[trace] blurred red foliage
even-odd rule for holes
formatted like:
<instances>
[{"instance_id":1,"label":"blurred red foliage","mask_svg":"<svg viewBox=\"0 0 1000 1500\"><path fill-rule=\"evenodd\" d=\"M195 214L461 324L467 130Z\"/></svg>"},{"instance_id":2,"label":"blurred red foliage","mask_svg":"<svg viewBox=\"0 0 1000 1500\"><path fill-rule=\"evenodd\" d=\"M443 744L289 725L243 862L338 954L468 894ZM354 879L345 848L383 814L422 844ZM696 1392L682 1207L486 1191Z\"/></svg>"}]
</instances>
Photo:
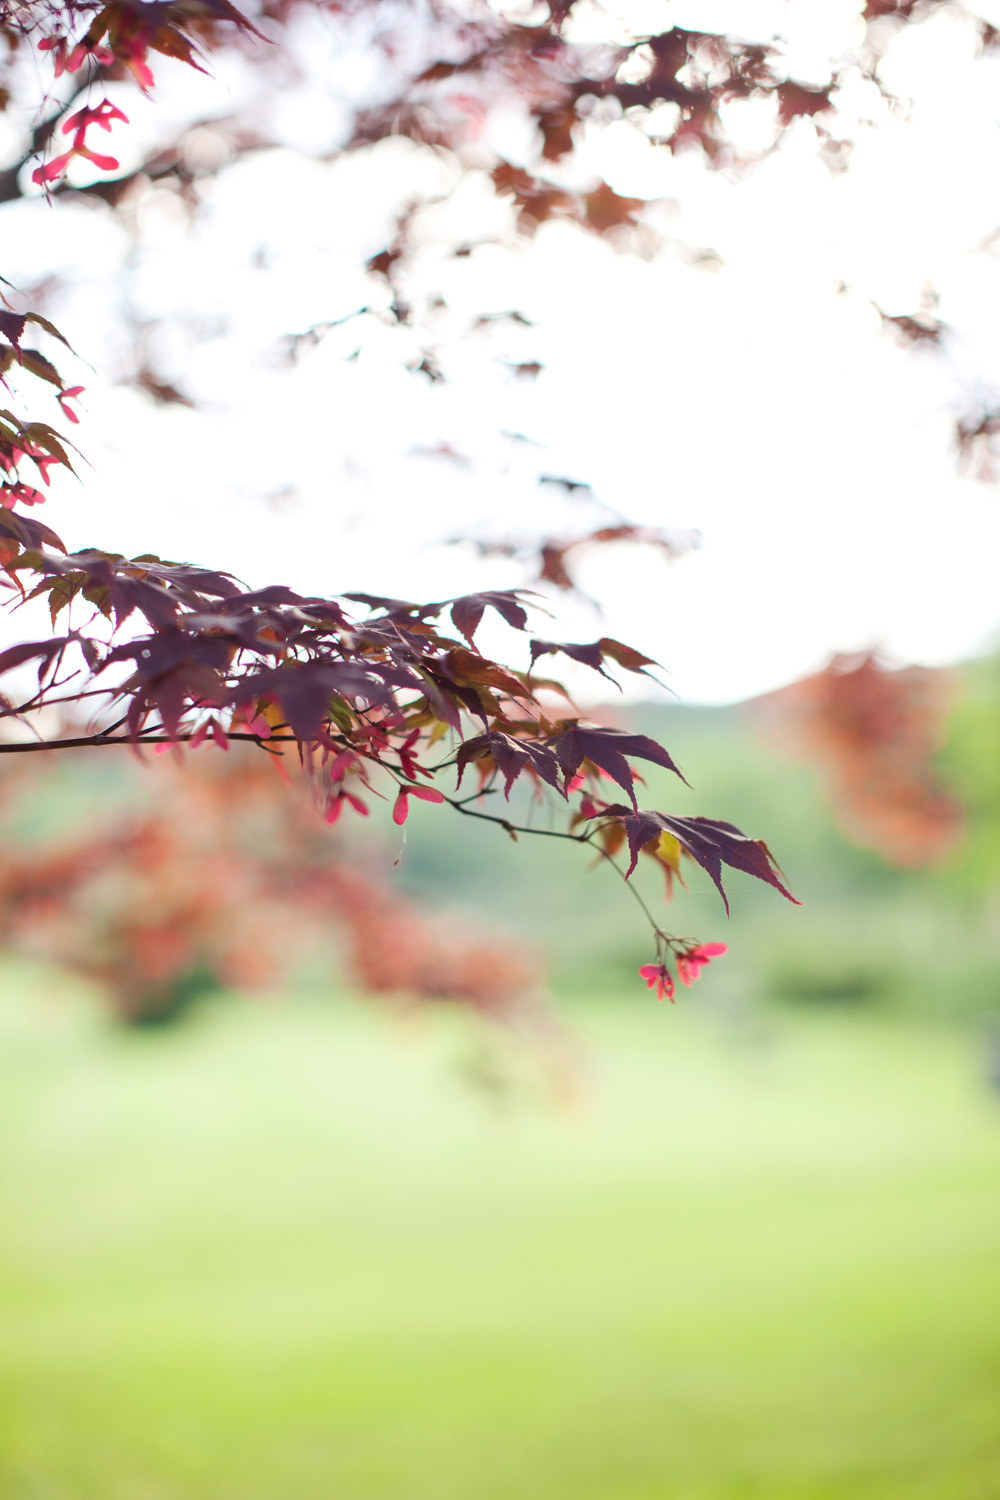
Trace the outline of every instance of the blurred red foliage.
<instances>
[{"instance_id":1,"label":"blurred red foliage","mask_svg":"<svg viewBox=\"0 0 1000 1500\"><path fill-rule=\"evenodd\" d=\"M933 760L943 740L947 712L955 688L951 673L919 667L888 669L874 653L835 656L826 669L758 701L757 709L764 723L775 730L778 743L815 763L825 776L842 825L853 841L875 850L893 864L914 869L940 862L953 850L962 832L962 806L945 788Z\"/></svg>"},{"instance_id":2,"label":"blurred red foliage","mask_svg":"<svg viewBox=\"0 0 1000 1500\"><path fill-rule=\"evenodd\" d=\"M267 759L245 746L226 754L189 754L183 767L157 756L142 809L100 805L91 821L32 844L6 836L6 857L0 872L0 943L9 949L40 954L99 985L115 1014L132 1023L168 1018L195 985L243 990L280 988L306 959L345 966L352 981L369 993L453 1002L503 1022L522 1021L539 1012L540 965L526 945L424 913L376 872L377 861L333 834L317 816L305 776L284 786ZM7 806L47 787L45 771L4 776Z\"/></svg>"}]
</instances>

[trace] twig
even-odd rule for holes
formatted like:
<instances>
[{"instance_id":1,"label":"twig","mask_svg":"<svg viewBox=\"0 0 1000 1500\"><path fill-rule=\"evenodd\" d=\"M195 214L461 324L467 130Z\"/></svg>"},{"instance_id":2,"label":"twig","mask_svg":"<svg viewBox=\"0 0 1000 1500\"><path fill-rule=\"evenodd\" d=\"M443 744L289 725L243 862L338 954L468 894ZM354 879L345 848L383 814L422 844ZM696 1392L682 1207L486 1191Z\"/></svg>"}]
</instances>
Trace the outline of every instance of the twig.
<instances>
[{"instance_id":1,"label":"twig","mask_svg":"<svg viewBox=\"0 0 1000 1500\"><path fill-rule=\"evenodd\" d=\"M0 754L11 753L28 753L41 751L112 746L129 746L153 744L178 744L194 739L195 731L172 736L164 735L135 737L101 734L90 736L36 742L0 743ZM296 742L296 735L271 735L268 740L248 732L226 732L226 740L248 741L266 748L271 741Z\"/></svg>"}]
</instances>

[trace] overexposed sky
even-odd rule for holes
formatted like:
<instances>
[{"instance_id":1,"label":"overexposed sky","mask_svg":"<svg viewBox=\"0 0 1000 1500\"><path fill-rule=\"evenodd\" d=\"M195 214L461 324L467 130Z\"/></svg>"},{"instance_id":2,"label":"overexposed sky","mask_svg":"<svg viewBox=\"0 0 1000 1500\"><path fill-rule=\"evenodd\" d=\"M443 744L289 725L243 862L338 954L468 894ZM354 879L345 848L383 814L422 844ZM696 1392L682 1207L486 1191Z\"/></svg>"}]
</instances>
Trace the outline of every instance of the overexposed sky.
<instances>
[{"instance_id":1,"label":"overexposed sky","mask_svg":"<svg viewBox=\"0 0 1000 1500\"><path fill-rule=\"evenodd\" d=\"M459 532L524 533L573 521L572 506L534 480L538 469L589 481L597 502L640 522L701 531L704 546L672 565L632 547L592 554L580 577L605 614L549 602L562 616L540 634L577 640L610 633L656 656L683 699L721 702L767 690L822 665L832 652L879 645L896 659L942 663L984 648L1000 628L1000 491L959 473L952 441L955 394L1000 392L1000 260L988 241L1000 225L1000 64L974 56L970 30L944 16L903 35L885 65L886 83L913 101L909 113L888 113L859 80L847 88L843 111L857 122L850 169L833 175L817 157L813 124L798 121L777 153L737 181L706 173L696 156L671 157L623 123L587 133L577 171L602 171L618 192L649 198L660 247L622 253L562 222L544 225L530 244L482 247L455 261L446 246L487 235L504 216L474 173L458 189L456 168L404 139L334 160L316 159L344 125L334 86L345 62L330 37L315 52L315 84L274 107L287 149L241 159L208 184L193 224L155 190L137 206L142 248L96 204L31 200L3 208L5 276L24 285L55 269L71 286L54 312L77 348L91 359L79 441L90 462L82 486L63 485L44 516L75 546L97 545L230 567L254 585L280 581L316 593L355 589L428 598L523 581L515 566L438 544ZM401 369L404 338L377 317L386 290L359 269L381 247L400 201L449 195L418 220L425 251L413 283L443 290L451 310L441 327L441 360L449 381L436 386ZM114 310L121 286L159 359L201 409L160 408L112 380L123 350ZM910 313L931 281L940 294L939 315L955 329L942 355L899 348L875 312ZM165 79L163 108L229 111L247 86L245 63L232 63L211 79ZM282 358L283 336L368 303L377 311L343 325L291 367ZM121 90L139 137L115 127L123 167L152 126L151 105ZM468 317L518 307L536 328L499 323L474 338L455 336ZM813 7L791 6L799 49L822 58L828 40L808 30ZM858 4L825 7L825 26L851 36ZM728 123L751 146L765 125L748 106ZM503 363L538 357L545 367L536 382L516 378ZM496 118L487 129L516 133L517 120ZM696 0L670 11L689 25Z\"/></svg>"}]
</instances>

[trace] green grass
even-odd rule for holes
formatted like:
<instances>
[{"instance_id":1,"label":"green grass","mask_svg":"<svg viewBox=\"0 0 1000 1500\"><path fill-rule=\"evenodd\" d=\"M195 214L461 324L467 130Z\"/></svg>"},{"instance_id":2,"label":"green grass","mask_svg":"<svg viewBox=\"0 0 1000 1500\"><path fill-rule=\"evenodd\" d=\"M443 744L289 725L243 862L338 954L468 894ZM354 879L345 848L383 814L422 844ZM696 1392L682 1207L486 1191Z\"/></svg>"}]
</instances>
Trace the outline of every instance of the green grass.
<instances>
[{"instance_id":1,"label":"green grass","mask_svg":"<svg viewBox=\"0 0 1000 1500\"><path fill-rule=\"evenodd\" d=\"M996 1500L1000 1492L1000 1102L979 1086L972 1045L962 1034L863 1016L798 1016L739 1046L697 1014L650 1004L640 990L582 1017L588 1085L585 1103L567 1113L524 1099L501 1108L465 1088L447 1062L456 1034L394 1025L346 1005L220 1006L172 1033L129 1037L108 1032L85 1007L25 994L4 1000L0 1092L0 1495L3 1500L678 1500Z\"/></svg>"}]
</instances>

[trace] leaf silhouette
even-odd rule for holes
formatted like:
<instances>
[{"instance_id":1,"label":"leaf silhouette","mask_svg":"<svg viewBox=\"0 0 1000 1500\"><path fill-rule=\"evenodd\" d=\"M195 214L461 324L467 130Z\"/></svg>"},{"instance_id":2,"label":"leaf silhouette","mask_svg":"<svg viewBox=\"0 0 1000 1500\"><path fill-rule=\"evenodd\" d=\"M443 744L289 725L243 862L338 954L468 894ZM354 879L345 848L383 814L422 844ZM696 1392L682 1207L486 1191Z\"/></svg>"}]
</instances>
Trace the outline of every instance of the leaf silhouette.
<instances>
[{"instance_id":1,"label":"leaf silhouette","mask_svg":"<svg viewBox=\"0 0 1000 1500\"><path fill-rule=\"evenodd\" d=\"M615 681L604 669L604 659L609 658L628 670L649 676L645 668L656 664L653 660L612 638L604 637L591 643L559 643L533 639L530 644L532 667L540 656L557 652L592 668L610 681Z\"/></svg>"},{"instance_id":2,"label":"leaf silhouette","mask_svg":"<svg viewBox=\"0 0 1000 1500\"><path fill-rule=\"evenodd\" d=\"M529 768L562 795L566 795L559 781L559 764L553 751L542 742L519 739L499 731L492 731L464 742L459 748L456 759L459 770L459 785L468 763L486 754L491 755L505 782L505 795L508 799L513 783L524 770Z\"/></svg>"},{"instance_id":3,"label":"leaf silhouette","mask_svg":"<svg viewBox=\"0 0 1000 1500\"><path fill-rule=\"evenodd\" d=\"M664 832L672 834L691 857L709 874L720 893L728 914L729 902L721 880L722 864L746 873L773 887L794 904L800 904L781 881L778 868L765 843L751 839L730 823L702 817L676 817L654 811L631 811L623 806L610 806L600 815L617 818L625 830L631 854L627 877L634 872L640 851L651 843L657 843Z\"/></svg>"},{"instance_id":4,"label":"leaf silhouette","mask_svg":"<svg viewBox=\"0 0 1000 1500\"><path fill-rule=\"evenodd\" d=\"M587 728L573 723L555 741L555 751L568 783L576 775L583 761L587 760L607 773L626 793L637 811L634 789L634 777L626 759L626 755L651 761L674 773L687 784L682 774L665 748L647 736L609 728Z\"/></svg>"},{"instance_id":5,"label":"leaf silhouette","mask_svg":"<svg viewBox=\"0 0 1000 1500\"><path fill-rule=\"evenodd\" d=\"M453 624L471 645L476 631L487 607L493 608L514 629L523 630L527 623L527 612L518 600L519 589L502 592L484 592L463 596L452 601L450 613Z\"/></svg>"}]
</instances>

